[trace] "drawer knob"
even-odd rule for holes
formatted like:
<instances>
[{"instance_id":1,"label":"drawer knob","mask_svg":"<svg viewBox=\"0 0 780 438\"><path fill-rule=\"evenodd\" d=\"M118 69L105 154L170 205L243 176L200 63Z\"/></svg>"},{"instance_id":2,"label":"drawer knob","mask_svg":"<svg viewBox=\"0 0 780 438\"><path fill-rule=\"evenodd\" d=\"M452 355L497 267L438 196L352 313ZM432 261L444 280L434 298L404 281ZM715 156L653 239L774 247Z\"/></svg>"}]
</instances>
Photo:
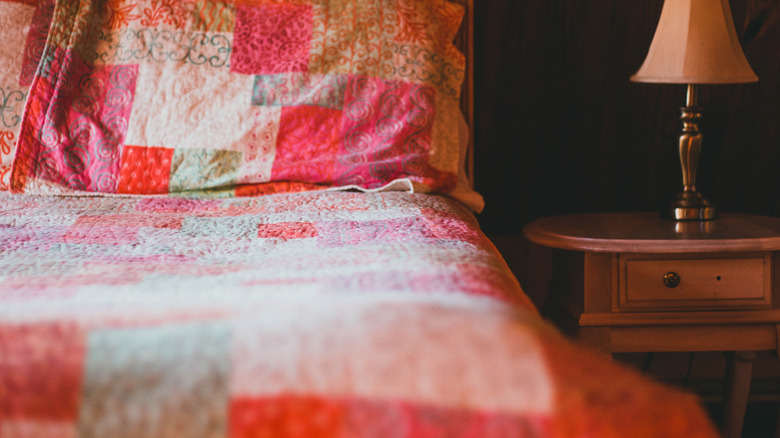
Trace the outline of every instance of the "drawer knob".
<instances>
[{"instance_id":1,"label":"drawer knob","mask_svg":"<svg viewBox=\"0 0 780 438\"><path fill-rule=\"evenodd\" d=\"M664 275L663 280L664 283L666 287L670 288L674 288L678 286L680 282L680 275L675 272L669 272Z\"/></svg>"}]
</instances>

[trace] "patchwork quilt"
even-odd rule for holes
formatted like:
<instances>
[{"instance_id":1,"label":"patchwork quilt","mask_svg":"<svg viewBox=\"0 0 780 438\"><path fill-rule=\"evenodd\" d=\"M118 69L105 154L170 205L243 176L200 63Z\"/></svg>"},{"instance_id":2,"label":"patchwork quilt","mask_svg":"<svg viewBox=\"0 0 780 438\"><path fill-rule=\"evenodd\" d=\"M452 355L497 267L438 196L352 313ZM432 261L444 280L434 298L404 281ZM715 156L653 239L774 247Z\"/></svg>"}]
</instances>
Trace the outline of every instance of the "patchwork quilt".
<instances>
[{"instance_id":1,"label":"patchwork quilt","mask_svg":"<svg viewBox=\"0 0 780 438\"><path fill-rule=\"evenodd\" d=\"M526 437L717 437L695 398L651 382L566 341L539 318L497 252L479 230L472 214L457 201L434 195L398 193L313 192L224 199L81 197L61 198L0 194L0 438L56 437Z\"/></svg>"}]
</instances>

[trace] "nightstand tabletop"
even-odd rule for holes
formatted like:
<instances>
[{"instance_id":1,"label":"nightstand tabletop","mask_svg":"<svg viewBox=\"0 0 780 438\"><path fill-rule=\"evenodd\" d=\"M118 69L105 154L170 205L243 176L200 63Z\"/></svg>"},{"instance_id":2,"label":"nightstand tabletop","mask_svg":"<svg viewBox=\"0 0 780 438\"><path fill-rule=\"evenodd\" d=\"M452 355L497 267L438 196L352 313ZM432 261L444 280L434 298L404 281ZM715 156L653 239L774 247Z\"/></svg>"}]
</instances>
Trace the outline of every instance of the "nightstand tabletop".
<instances>
[{"instance_id":1,"label":"nightstand tabletop","mask_svg":"<svg viewBox=\"0 0 780 438\"><path fill-rule=\"evenodd\" d=\"M538 244L554 248L593 252L612 252L625 253L630 252L653 253L775 251L780 250L780 218L752 215L723 213L716 220L681 222L661 218L657 212L630 213L600 213L564 215L542 218L527 225L524 229L525 237Z\"/></svg>"}]
</instances>

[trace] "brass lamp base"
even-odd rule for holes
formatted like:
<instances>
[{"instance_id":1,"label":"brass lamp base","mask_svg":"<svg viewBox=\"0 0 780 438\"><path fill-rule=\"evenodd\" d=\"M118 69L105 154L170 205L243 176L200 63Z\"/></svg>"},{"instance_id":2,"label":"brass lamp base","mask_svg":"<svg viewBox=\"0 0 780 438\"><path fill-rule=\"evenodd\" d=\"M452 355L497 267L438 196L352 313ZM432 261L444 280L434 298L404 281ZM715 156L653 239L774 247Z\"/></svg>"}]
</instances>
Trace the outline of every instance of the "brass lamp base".
<instances>
[{"instance_id":1,"label":"brass lamp base","mask_svg":"<svg viewBox=\"0 0 780 438\"><path fill-rule=\"evenodd\" d=\"M702 110L696 106L697 100L697 89L694 84L689 84L687 89L686 106L680 109L680 117L683 127L678 143L679 158L681 163L683 182L683 190L670 205L669 209L662 214L669 219L680 221L702 221L715 219L717 215L716 208L696 190L696 172L698 164L701 145L703 136L699 128L699 123L702 117Z\"/></svg>"},{"instance_id":2,"label":"brass lamp base","mask_svg":"<svg viewBox=\"0 0 780 438\"><path fill-rule=\"evenodd\" d=\"M677 195L676 199L670 204L669 209L664 212L664 216L668 219L679 221L693 221L712 220L717 218L717 209L697 191L683 191Z\"/></svg>"}]
</instances>

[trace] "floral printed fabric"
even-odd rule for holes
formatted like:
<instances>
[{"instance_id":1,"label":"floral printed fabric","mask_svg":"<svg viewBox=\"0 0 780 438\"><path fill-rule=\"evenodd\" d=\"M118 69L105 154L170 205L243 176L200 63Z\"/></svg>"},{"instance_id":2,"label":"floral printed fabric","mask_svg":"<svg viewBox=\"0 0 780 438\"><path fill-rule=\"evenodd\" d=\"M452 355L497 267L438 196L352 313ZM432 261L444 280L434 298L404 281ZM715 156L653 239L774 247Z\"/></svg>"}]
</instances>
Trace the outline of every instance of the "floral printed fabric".
<instances>
[{"instance_id":1,"label":"floral printed fabric","mask_svg":"<svg viewBox=\"0 0 780 438\"><path fill-rule=\"evenodd\" d=\"M257 1L233 0L40 0L36 7L0 0L0 7L25 9L28 23L36 16L17 76L30 85L24 120L17 116L12 134L0 134L0 144L17 144L12 174L4 176L14 192L37 193L97 192L107 194L155 194L180 193L231 196L299 188L354 187L371 191L403 182L414 191L448 193L456 189L459 157L458 104L465 59L451 43L462 19L463 7L447 0L291 0ZM4 145L3 154L6 175L13 152ZM17 107L19 114L28 92L20 89Z\"/></svg>"},{"instance_id":2,"label":"floral printed fabric","mask_svg":"<svg viewBox=\"0 0 780 438\"><path fill-rule=\"evenodd\" d=\"M561 338L533 310L506 265L462 205L448 198L423 194L324 192L228 199L182 199L171 197L44 197L0 193L0 438L135 437L293 438L302 437L622 438L627 437L712 438L717 436L695 399L647 380Z\"/></svg>"},{"instance_id":3,"label":"floral printed fabric","mask_svg":"<svg viewBox=\"0 0 780 438\"><path fill-rule=\"evenodd\" d=\"M53 3L44 2L37 8L37 0L27 1L0 1L0 66L0 192L9 190L12 164L16 151L16 145L21 127L22 117L31 82L44 47L53 9Z\"/></svg>"}]
</instances>

